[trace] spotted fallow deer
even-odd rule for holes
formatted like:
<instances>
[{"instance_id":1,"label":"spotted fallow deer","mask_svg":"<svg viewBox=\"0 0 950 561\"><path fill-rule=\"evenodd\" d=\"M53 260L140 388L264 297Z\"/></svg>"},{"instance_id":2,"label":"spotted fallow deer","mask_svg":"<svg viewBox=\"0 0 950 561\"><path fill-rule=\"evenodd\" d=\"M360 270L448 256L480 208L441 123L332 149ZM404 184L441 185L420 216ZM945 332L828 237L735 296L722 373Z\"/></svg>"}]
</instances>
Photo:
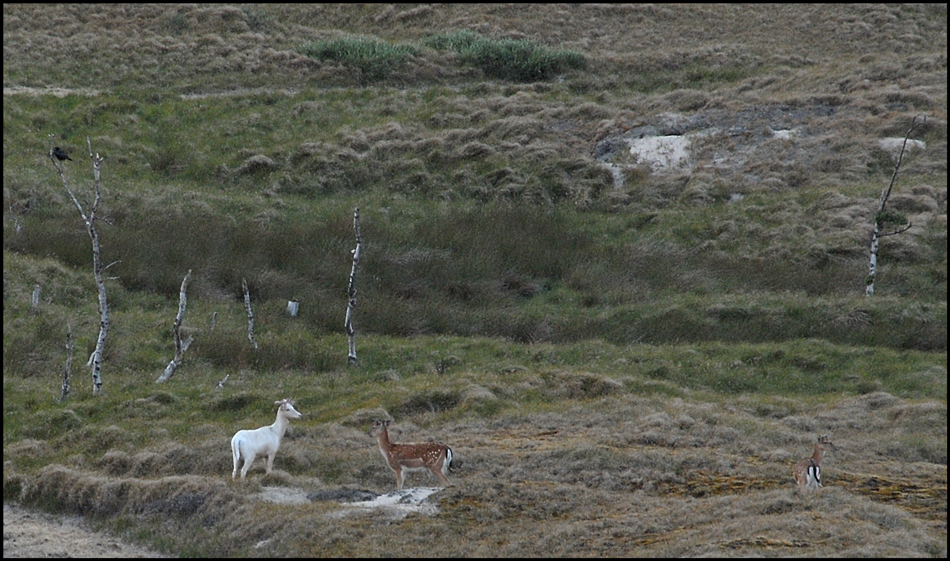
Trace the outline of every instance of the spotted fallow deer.
<instances>
[{"instance_id":1,"label":"spotted fallow deer","mask_svg":"<svg viewBox=\"0 0 950 561\"><path fill-rule=\"evenodd\" d=\"M403 487L405 472L429 470L446 486L450 485L447 475L453 460L453 451L447 446L437 442L395 444L390 441L388 430L389 420L375 420L369 435L376 437L380 451L390 468L395 472L398 490Z\"/></svg>"},{"instance_id":2,"label":"spotted fallow deer","mask_svg":"<svg viewBox=\"0 0 950 561\"><path fill-rule=\"evenodd\" d=\"M815 445L813 454L808 458L803 459L796 463L793 473L799 492L803 492L807 489L816 489L822 486L820 475L820 466L825 451L837 451L840 449L830 441L830 435L821 435Z\"/></svg>"}]
</instances>

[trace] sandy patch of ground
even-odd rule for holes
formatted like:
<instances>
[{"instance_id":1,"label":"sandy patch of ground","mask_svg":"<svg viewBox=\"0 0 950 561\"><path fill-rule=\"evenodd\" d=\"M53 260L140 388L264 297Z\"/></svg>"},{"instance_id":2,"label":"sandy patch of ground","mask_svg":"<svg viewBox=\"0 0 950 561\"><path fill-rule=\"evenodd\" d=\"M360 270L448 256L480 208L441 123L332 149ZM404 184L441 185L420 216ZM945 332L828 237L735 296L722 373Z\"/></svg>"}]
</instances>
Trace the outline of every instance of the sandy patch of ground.
<instances>
[{"instance_id":1,"label":"sandy patch of ground","mask_svg":"<svg viewBox=\"0 0 950 561\"><path fill-rule=\"evenodd\" d=\"M399 490L377 496L375 499L345 503L345 506L353 507L349 510L339 511L341 516L375 511L385 513L392 519L401 519L412 513L416 513L431 516L437 514L439 509L427 500L429 496L441 490L441 488L422 487Z\"/></svg>"},{"instance_id":2,"label":"sandy patch of ground","mask_svg":"<svg viewBox=\"0 0 950 561\"><path fill-rule=\"evenodd\" d=\"M40 88L21 86L5 86L3 89L3 95L31 95L35 96L44 95L53 95L61 98L70 95L96 96L100 93L97 90L89 89L47 88Z\"/></svg>"},{"instance_id":3,"label":"sandy patch of ground","mask_svg":"<svg viewBox=\"0 0 950 561\"><path fill-rule=\"evenodd\" d=\"M650 166L652 171L667 170L684 170L690 167L689 149L690 139L684 135L667 135L665 136L649 136L641 138L629 139L630 152L639 162L643 162Z\"/></svg>"},{"instance_id":4,"label":"sandy patch of ground","mask_svg":"<svg viewBox=\"0 0 950 561\"><path fill-rule=\"evenodd\" d=\"M442 488L436 487L421 487L401 489L380 495L364 490L340 489L311 493L299 489L280 487L264 487L261 492L252 496L254 499L281 504L305 504L315 501L335 501L348 508L337 512L336 517L375 511L384 513L395 519L400 519L412 513L427 515L435 515L439 509L427 499Z\"/></svg>"},{"instance_id":5,"label":"sandy patch of ground","mask_svg":"<svg viewBox=\"0 0 950 561\"><path fill-rule=\"evenodd\" d=\"M311 502L306 492L300 489L268 486L270 487L263 487L261 492L250 496L254 499L280 504L307 504Z\"/></svg>"},{"instance_id":6,"label":"sandy patch of ground","mask_svg":"<svg viewBox=\"0 0 950 561\"><path fill-rule=\"evenodd\" d=\"M38 558L61 557L84 558L159 558L168 556L126 543L119 539L104 533L94 531L79 517L56 516L12 505L4 504L3 511L3 558Z\"/></svg>"},{"instance_id":7,"label":"sandy patch of ground","mask_svg":"<svg viewBox=\"0 0 950 561\"><path fill-rule=\"evenodd\" d=\"M3 558L48 558L52 557L85 558L165 558L170 556L127 543L106 533L94 531L81 517L54 515L12 504L3 504ZM385 513L394 519L400 519L411 513L432 515L438 512L438 508L426 500L441 488L411 488L380 495L365 492L366 496L352 497L341 502L349 508L339 512L338 516L376 511ZM302 490L266 486L256 499L283 504L306 504L315 499ZM258 547L266 545L263 541Z\"/></svg>"}]
</instances>

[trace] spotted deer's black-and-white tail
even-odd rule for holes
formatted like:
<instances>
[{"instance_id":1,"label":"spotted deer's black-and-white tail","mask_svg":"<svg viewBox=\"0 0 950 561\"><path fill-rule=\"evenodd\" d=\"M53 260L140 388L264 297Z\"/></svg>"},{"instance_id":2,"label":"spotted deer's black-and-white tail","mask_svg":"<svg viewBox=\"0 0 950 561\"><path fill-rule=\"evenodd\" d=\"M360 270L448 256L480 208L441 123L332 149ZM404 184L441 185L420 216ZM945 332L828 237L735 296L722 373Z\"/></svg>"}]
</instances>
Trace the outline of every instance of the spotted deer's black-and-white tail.
<instances>
[{"instance_id":1,"label":"spotted deer's black-and-white tail","mask_svg":"<svg viewBox=\"0 0 950 561\"><path fill-rule=\"evenodd\" d=\"M822 487L820 476L820 466L813 461L815 460L811 460L807 469L807 486L813 486Z\"/></svg>"},{"instance_id":2,"label":"spotted deer's black-and-white tail","mask_svg":"<svg viewBox=\"0 0 950 561\"><path fill-rule=\"evenodd\" d=\"M453 472L454 452L451 448L447 446L446 449L447 449L445 461L443 462L442 471L444 475L448 475Z\"/></svg>"}]
</instances>

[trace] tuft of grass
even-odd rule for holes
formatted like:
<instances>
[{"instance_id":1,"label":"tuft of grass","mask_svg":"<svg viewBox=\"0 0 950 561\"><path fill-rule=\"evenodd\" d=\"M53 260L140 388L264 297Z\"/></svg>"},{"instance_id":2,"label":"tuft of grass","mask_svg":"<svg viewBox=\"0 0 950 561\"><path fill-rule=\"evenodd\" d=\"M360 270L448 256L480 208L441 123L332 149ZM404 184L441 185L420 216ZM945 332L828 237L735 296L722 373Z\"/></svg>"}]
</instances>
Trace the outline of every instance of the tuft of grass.
<instances>
[{"instance_id":1,"label":"tuft of grass","mask_svg":"<svg viewBox=\"0 0 950 561\"><path fill-rule=\"evenodd\" d=\"M339 63L360 71L363 81L375 81L386 77L397 67L404 64L412 57L418 54L417 48L407 44L394 44L363 36L345 37L309 42L300 47L300 53L319 60Z\"/></svg>"},{"instance_id":2,"label":"tuft of grass","mask_svg":"<svg viewBox=\"0 0 950 561\"><path fill-rule=\"evenodd\" d=\"M523 39L492 39L468 30L462 30L427 37L422 41L429 47L440 50L451 50L459 54L463 62L477 66L489 77L520 82L530 82L550 79L568 70L586 68L586 59L582 54L576 51L564 49L549 49L532 41Z\"/></svg>"}]
</instances>

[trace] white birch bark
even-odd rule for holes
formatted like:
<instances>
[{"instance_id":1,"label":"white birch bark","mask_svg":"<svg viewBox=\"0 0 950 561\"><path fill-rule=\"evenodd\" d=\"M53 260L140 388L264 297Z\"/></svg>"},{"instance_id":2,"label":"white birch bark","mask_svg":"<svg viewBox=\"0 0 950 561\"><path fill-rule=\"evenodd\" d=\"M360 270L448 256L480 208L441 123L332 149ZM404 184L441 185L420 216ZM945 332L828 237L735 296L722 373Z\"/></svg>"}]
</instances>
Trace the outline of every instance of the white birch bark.
<instances>
[{"instance_id":1,"label":"white birch bark","mask_svg":"<svg viewBox=\"0 0 950 561\"><path fill-rule=\"evenodd\" d=\"M880 238L887 236L899 234L906 231L912 226L909 222L905 227L891 232L883 232L886 216L885 212L887 203L897 177L903 158L909 137L918 125L922 124L927 118L923 118L919 123L915 115L910 128L906 133L890 183L883 191L879 201L879 206L874 218L874 223L871 238L868 274L866 278L865 296L870 296L874 294Z\"/></svg>"},{"instance_id":2,"label":"white birch bark","mask_svg":"<svg viewBox=\"0 0 950 561\"><path fill-rule=\"evenodd\" d=\"M41 288L39 284L35 284L34 289L32 294L31 311L33 313L38 313L39 299Z\"/></svg>"},{"instance_id":3,"label":"white birch bark","mask_svg":"<svg viewBox=\"0 0 950 561\"><path fill-rule=\"evenodd\" d=\"M15 204L10 204L10 214L13 220L14 224L14 234L20 234L22 230L22 226L19 221L17 209Z\"/></svg>"},{"instance_id":4,"label":"white birch bark","mask_svg":"<svg viewBox=\"0 0 950 561\"><path fill-rule=\"evenodd\" d=\"M877 261L879 246L880 231L879 226L879 222L875 219L872 232L870 249L869 270L866 280L866 289L865 296L872 296L874 293L874 287L877 265Z\"/></svg>"},{"instance_id":5,"label":"white birch bark","mask_svg":"<svg viewBox=\"0 0 950 561\"><path fill-rule=\"evenodd\" d=\"M258 345L254 336L254 319L250 299L249 289L245 279L242 279L242 284L244 292L245 302L245 306L248 317L248 337L254 349L258 349Z\"/></svg>"},{"instance_id":6,"label":"white birch bark","mask_svg":"<svg viewBox=\"0 0 950 561\"><path fill-rule=\"evenodd\" d=\"M180 290L180 297L178 313L174 322L173 327L174 338L176 349L175 357L168 364L162 374L156 381L156 383L163 383L172 377L181 364L184 355L194 338L190 336L186 341L182 341L181 332L181 326L185 312L187 303L186 290L192 272L190 269L183 280Z\"/></svg>"},{"instance_id":7,"label":"white birch bark","mask_svg":"<svg viewBox=\"0 0 950 561\"><path fill-rule=\"evenodd\" d=\"M345 321L345 328L349 338L348 364L354 364L357 362L355 338L355 330L353 324L353 316L357 302L357 291L355 287L355 281L361 255L362 242L359 224L359 210L357 206L354 212L354 226L356 237L356 248L352 250L353 260L348 287L348 304Z\"/></svg>"},{"instance_id":8,"label":"white birch bark","mask_svg":"<svg viewBox=\"0 0 950 561\"><path fill-rule=\"evenodd\" d=\"M71 327L70 323L67 321L67 335L66 342L67 358L63 378L59 400L60 402L65 401L70 391L70 379L73 355L73 349L74 345L72 340Z\"/></svg>"},{"instance_id":9,"label":"white birch bark","mask_svg":"<svg viewBox=\"0 0 950 561\"><path fill-rule=\"evenodd\" d=\"M109 328L108 305L106 289L104 284L103 273L112 263L107 266L102 266L99 237L96 226L101 200L101 182L100 167L104 159L97 154L93 154L90 141L87 136L87 146L93 166L95 198L88 215L68 185L63 165L53 156L52 141L53 135L50 135L50 147L49 158L59 172L67 192L80 213L92 242L94 275L98 291L98 295L100 318L100 328L95 350L90 358L92 368L93 386L93 395L100 396L102 384L101 370L104 348Z\"/></svg>"}]
</instances>

